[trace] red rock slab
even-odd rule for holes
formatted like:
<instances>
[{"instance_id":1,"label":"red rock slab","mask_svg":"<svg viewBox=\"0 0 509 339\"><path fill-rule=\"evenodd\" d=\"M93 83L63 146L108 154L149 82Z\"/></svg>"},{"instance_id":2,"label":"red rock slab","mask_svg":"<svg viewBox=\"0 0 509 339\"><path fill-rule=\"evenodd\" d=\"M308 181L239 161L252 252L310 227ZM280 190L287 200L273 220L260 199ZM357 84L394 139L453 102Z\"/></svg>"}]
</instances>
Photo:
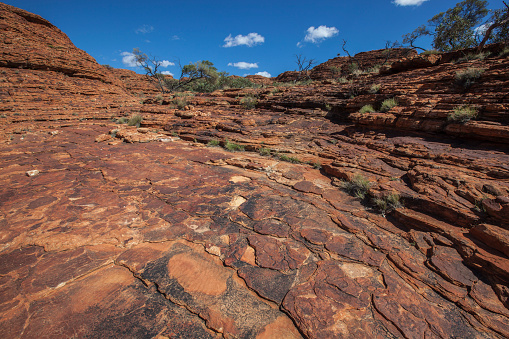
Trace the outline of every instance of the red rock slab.
<instances>
[{"instance_id":1,"label":"red rock slab","mask_svg":"<svg viewBox=\"0 0 509 339\"><path fill-rule=\"evenodd\" d=\"M461 286L470 286L478 280L475 274L467 267L463 264L463 259L454 248L442 246L434 246L430 260L430 264L437 269L438 273L450 281Z\"/></svg>"},{"instance_id":2,"label":"red rock slab","mask_svg":"<svg viewBox=\"0 0 509 339\"><path fill-rule=\"evenodd\" d=\"M259 266L266 268L287 272L298 268L309 260L313 260L313 256L309 250L299 242L288 239L276 239L269 237L258 235L250 235L248 238L249 244L256 250L256 261Z\"/></svg>"},{"instance_id":3,"label":"red rock slab","mask_svg":"<svg viewBox=\"0 0 509 339\"><path fill-rule=\"evenodd\" d=\"M289 338L299 338L300 334L290 321L284 320L285 316L282 312L250 291L232 269L226 268L218 258L206 253L203 247L189 242L180 241L164 243L166 250L160 254L163 245L145 245L129 250L119 257L118 261L129 267L146 282L155 284L158 290L169 300L183 306L187 309L205 319L208 327L228 338L241 337L247 336L252 337L273 332Z\"/></svg>"},{"instance_id":4,"label":"red rock slab","mask_svg":"<svg viewBox=\"0 0 509 339\"><path fill-rule=\"evenodd\" d=\"M381 269L387 289L375 291L373 301L374 308L383 318L391 323L394 327L389 326L392 330L394 335L412 338L419 338L429 336L447 337L451 335L466 338L485 338L497 335L491 332L482 326L477 329L466 320L463 312L457 309L453 303L446 301L431 290L422 290L423 285L416 286L410 281L406 280L405 275L392 268L388 265L384 265Z\"/></svg>"},{"instance_id":5,"label":"red rock slab","mask_svg":"<svg viewBox=\"0 0 509 339\"><path fill-rule=\"evenodd\" d=\"M11 337L32 338L36 336L59 337L63 336L68 337L76 336L84 337L124 336L129 337L153 337L160 333L173 333L173 337L183 337L191 335L201 338L211 338L215 337L214 333L206 329L202 320L164 298L161 294L147 288L127 270L113 265L109 265L69 285L56 289L53 293L27 304L24 322L12 323L16 319L3 318L4 325L0 326L3 337ZM9 320L10 326L6 325Z\"/></svg>"},{"instance_id":6,"label":"red rock slab","mask_svg":"<svg viewBox=\"0 0 509 339\"><path fill-rule=\"evenodd\" d=\"M245 280L247 285L261 296L278 304L282 304L281 303L288 292L291 288L295 279L296 271L285 274L281 273L276 270L261 268L256 266L246 265L238 270L239 276Z\"/></svg>"},{"instance_id":7,"label":"red rock slab","mask_svg":"<svg viewBox=\"0 0 509 339\"><path fill-rule=\"evenodd\" d=\"M509 257L509 231L500 227L494 225L484 224L480 224L470 229L469 232L471 235L485 243L487 245L498 250L504 254Z\"/></svg>"},{"instance_id":8,"label":"red rock slab","mask_svg":"<svg viewBox=\"0 0 509 339\"><path fill-rule=\"evenodd\" d=\"M314 275L307 281L293 287L284 299L283 306L287 311L300 325L301 331L309 338L338 338L342 337L377 338L385 338L388 334L388 330L382 323L373 318L373 313L371 307L371 294L375 291L384 287L380 272L368 266L361 264L333 261L318 262L318 268Z\"/></svg>"}]
</instances>

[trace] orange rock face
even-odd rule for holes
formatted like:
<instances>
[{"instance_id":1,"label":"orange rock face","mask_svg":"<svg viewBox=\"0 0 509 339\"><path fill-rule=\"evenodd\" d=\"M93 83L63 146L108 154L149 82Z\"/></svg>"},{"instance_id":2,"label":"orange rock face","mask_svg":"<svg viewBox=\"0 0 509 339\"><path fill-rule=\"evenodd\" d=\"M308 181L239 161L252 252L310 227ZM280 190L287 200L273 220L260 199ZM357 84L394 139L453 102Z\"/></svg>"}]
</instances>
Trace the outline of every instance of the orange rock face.
<instances>
[{"instance_id":1,"label":"orange rock face","mask_svg":"<svg viewBox=\"0 0 509 339\"><path fill-rule=\"evenodd\" d=\"M396 50L391 60L381 50L356 55L364 71L339 80L335 70L346 58L335 58L309 72L316 81L306 85L273 86L264 79L262 88L222 90L206 94L188 94L181 110L172 106L173 93L159 94L148 78L125 70L109 70L72 45L67 36L41 17L1 3L0 107L0 179L0 338L69 337L185 338L454 338L504 338L509 336L509 207L508 100L509 58L498 54L501 46L488 46L493 54L484 60L453 62L459 55L419 56ZM465 123L448 119L449 111L466 102L478 108L477 117ZM456 73L469 68L481 68L485 70L471 87L457 87ZM396 98L398 104L385 112L359 113L361 107L370 103L378 112L387 98ZM361 182L364 177L365 192L356 195L343 181ZM244 108L240 101L245 94L258 97L255 109ZM365 69L389 60L380 73ZM399 201L390 200L391 194L399 196Z\"/></svg>"}]
</instances>

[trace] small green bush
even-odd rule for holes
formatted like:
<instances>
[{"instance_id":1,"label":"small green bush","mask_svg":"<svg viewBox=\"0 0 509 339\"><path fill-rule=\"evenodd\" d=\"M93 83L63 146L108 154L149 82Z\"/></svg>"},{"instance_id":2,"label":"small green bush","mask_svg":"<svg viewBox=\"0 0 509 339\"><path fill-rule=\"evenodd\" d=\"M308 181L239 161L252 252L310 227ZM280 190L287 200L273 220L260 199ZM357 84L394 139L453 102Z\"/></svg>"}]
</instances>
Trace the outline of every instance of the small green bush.
<instances>
[{"instance_id":1,"label":"small green bush","mask_svg":"<svg viewBox=\"0 0 509 339\"><path fill-rule=\"evenodd\" d=\"M359 111L359 113L372 113L377 111L373 108L373 106L369 104L368 104L369 105L364 105Z\"/></svg>"},{"instance_id":2,"label":"small green bush","mask_svg":"<svg viewBox=\"0 0 509 339\"><path fill-rule=\"evenodd\" d=\"M353 81L348 79L345 77L339 77L337 80L338 83L352 83Z\"/></svg>"},{"instance_id":3,"label":"small green bush","mask_svg":"<svg viewBox=\"0 0 509 339\"><path fill-rule=\"evenodd\" d=\"M498 57L504 57L508 55L509 55L509 47L505 47L498 55Z\"/></svg>"},{"instance_id":4,"label":"small green bush","mask_svg":"<svg viewBox=\"0 0 509 339\"><path fill-rule=\"evenodd\" d=\"M212 147L217 146L221 145L220 144L220 142L218 140L214 139L212 140L210 140L207 145Z\"/></svg>"},{"instance_id":5,"label":"small green bush","mask_svg":"<svg viewBox=\"0 0 509 339\"><path fill-rule=\"evenodd\" d=\"M458 71L456 74L455 79L456 84L465 88L468 88L479 79L484 72L485 70L481 68L469 68L467 69L462 71Z\"/></svg>"},{"instance_id":6,"label":"small green bush","mask_svg":"<svg viewBox=\"0 0 509 339\"><path fill-rule=\"evenodd\" d=\"M274 82L272 85L275 87L292 87L296 86L296 83L290 82Z\"/></svg>"},{"instance_id":7,"label":"small green bush","mask_svg":"<svg viewBox=\"0 0 509 339\"><path fill-rule=\"evenodd\" d=\"M343 188L347 193L360 199L364 199L366 196L372 184L369 180L362 175L358 174L353 177L351 181L343 182Z\"/></svg>"},{"instance_id":8,"label":"small green bush","mask_svg":"<svg viewBox=\"0 0 509 339\"><path fill-rule=\"evenodd\" d=\"M470 120L476 118L478 114L478 112L476 108L469 105L461 105L463 106L456 107L448 116L448 121L452 122L456 122L465 123Z\"/></svg>"},{"instance_id":9,"label":"small green bush","mask_svg":"<svg viewBox=\"0 0 509 339\"><path fill-rule=\"evenodd\" d=\"M240 105L245 108L248 109L253 109L255 108L257 104L257 100L254 96L250 95L243 97L240 101Z\"/></svg>"},{"instance_id":10,"label":"small green bush","mask_svg":"<svg viewBox=\"0 0 509 339\"><path fill-rule=\"evenodd\" d=\"M359 65L356 63L352 63L347 66L348 73L353 74L354 74L359 71Z\"/></svg>"},{"instance_id":11,"label":"small green bush","mask_svg":"<svg viewBox=\"0 0 509 339\"><path fill-rule=\"evenodd\" d=\"M400 196L395 193L391 193L378 198L373 199L373 203L374 203L378 211L379 211L384 215L398 208L402 207L402 205L400 201Z\"/></svg>"},{"instance_id":12,"label":"small green bush","mask_svg":"<svg viewBox=\"0 0 509 339\"><path fill-rule=\"evenodd\" d=\"M162 104L164 99L163 95L159 94L155 96L155 101L159 103L160 104Z\"/></svg>"},{"instance_id":13,"label":"small green bush","mask_svg":"<svg viewBox=\"0 0 509 339\"><path fill-rule=\"evenodd\" d=\"M284 161L292 163L302 163L302 161L297 158L293 157L289 157L289 156L282 154L284 155L279 155L279 159L282 161Z\"/></svg>"},{"instance_id":14,"label":"small green bush","mask_svg":"<svg viewBox=\"0 0 509 339\"><path fill-rule=\"evenodd\" d=\"M319 162L315 162L310 164L312 165L314 169L321 169L322 167L321 163Z\"/></svg>"},{"instance_id":15,"label":"small green bush","mask_svg":"<svg viewBox=\"0 0 509 339\"><path fill-rule=\"evenodd\" d=\"M342 69L341 66L333 66L329 67L329 68L333 74L340 74Z\"/></svg>"},{"instance_id":16,"label":"small green bush","mask_svg":"<svg viewBox=\"0 0 509 339\"><path fill-rule=\"evenodd\" d=\"M127 117L123 117L116 120L117 125L118 124L125 124L127 123L129 119Z\"/></svg>"},{"instance_id":17,"label":"small green bush","mask_svg":"<svg viewBox=\"0 0 509 339\"><path fill-rule=\"evenodd\" d=\"M421 53L423 55L428 55L441 54L441 52L436 50L428 50Z\"/></svg>"},{"instance_id":18,"label":"small green bush","mask_svg":"<svg viewBox=\"0 0 509 339\"><path fill-rule=\"evenodd\" d=\"M185 97L177 97L173 99L173 103L179 110L183 110L188 104L188 103Z\"/></svg>"},{"instance_id":19,"label":"small green bush","mask_svg":"<svg viewBox=\"0 0 509 339\"><path fill-rule=\"evenodd\" d=\"M365 72L366 73L375 73L375 74L379 73L382 66L379 64L377 64L373 66L368 68Z\"/></svg>"},{"instance_id":20,"label":"small green bush","mask_svg":"<svg viewBox=\"0 0 509 339\"><path fill-rule=\"evenodd\" d=\"M387 112L394 107L398 106L398 103L396 99L395 98L391 98L383 101L380 110L382 112Z\"/></svg>"},{"instance_id":21,"label":"small green bush","mask_svg":"<svg viewBox=\"0 0 509 339\"><path fill-rule=\"evenodd\" d=\"M237 144L233 143L228 140L226 140L224 147L226 149L229 151L234 152L240 151L245 151L245 147L242 145Z\"/></svg>"},{"instance_id":22,"label":"small green bush","mask_svg":"<svg viewBox=\"0 0 509 339\"><path fill-rule=\"evenodd\" d=\"M374 84L370 87L369 92L369 93L374 94L379 93L381 88L381 84Z\"/></svg>"},{"instance_id":23,"label":"small green bush","mask_svg":"<svg viewBox=\"0 0 509 339\"><path fill-rule=\"evenodd\" d=\"M325 110L330 111L332 110L332 106L329 104L325 104Z\"/></svg>"},{"instance_id":24,"label":"small green bush","mask_svg":"<svg viewBox=\"0 0 509 339\"><path fill-rule=\"evenodd\" d=\"M271 149L269 148L265 148L263 147L259 149L259 154L263 156L270 156L271 154Z\"/></svg>"},{"instance_id":25,"label":"small green bush","mask_svg":"<svg viewBox=\"0 0 509 339\"><path fill-rule=\"evenodd\" d=\"M480 52L478 53L471 53L467 54L460 58L455 61L457 63L459 63L474 60L483 60L491 54L490 52Z\"/></svg>"},{"instance_id":26,"label":"small green bush","mask_svg":"<svg viewBox=\"0 0 509 339\"><path fill-rule=\"evenodd\" d=\"M141 122L143 119L144 118L140 115L134 115L127 121L127 125L129 126L133 126L140 127Z\"/></svg>"}]
</instances>

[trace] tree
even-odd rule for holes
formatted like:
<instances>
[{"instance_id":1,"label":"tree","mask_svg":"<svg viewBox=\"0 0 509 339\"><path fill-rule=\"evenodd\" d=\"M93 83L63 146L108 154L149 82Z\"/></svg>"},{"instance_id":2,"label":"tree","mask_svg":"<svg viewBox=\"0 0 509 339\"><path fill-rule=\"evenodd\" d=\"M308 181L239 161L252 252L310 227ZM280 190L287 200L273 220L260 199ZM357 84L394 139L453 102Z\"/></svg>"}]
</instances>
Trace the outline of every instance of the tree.
<instances>
[{"instance_id":1,"label":"tree","mask_svg":"<svg viewBox=\"0 0 509 339\"><path fill-rule=\"evenodd\" d=\"M154 57L149 58L145 53L141 52L138 48L134 48L132 53L134 56L136 64L143 68L147 76L155 80L156 80L158 87L163 94L165 93L164 85L165 81L165 76L158 72L159 67L162 65L162 61L158 60Z\"/></svg>"},{"instance_id":2,"label":"tree","mask_svg":"<svg viewBox=\"0 0 509 339\"><path fill-rule=\"evenodd\" d=\"M410 48L415 49L419 49L423 51L427 51L424 48L417 46L414 45L415 40L416 40L421 36L426 35L430 35L430 33L426 26L427 25L421 25L411 33L406 33L408 34L403 35L403 42L402 40L403 45L408 45Z\"/></svg>"},{"instance_id":3,"label":"tree","mask_svg":"<svg viewBox=\"0 0 509 339\"><path fill-rule=\"evenodd\" d=\"M165 87L171 92L181 89L193 89L188 87L193 83L199 83L193 85L197 91L204 92L210 91L205 87L214 87L217 83L221 75L214 66L212 62L207 60L194 63L191 63L182 67L178 61L181 70L181 74L178 80L174 79L165 79Z\"/></svg>"},{"instance_id":4,"label":"tree","mask_svg":"<svg viewBox=\"0 0 509 339\"><path fill-rule=\"evenodd\" d=\"M506 8L493 11L492 14L485 24L480 27L486 28L483 31L484 36L482 40L479 44L478 49L481 50L486 43L491 43L508 42L509 38L509 6L504 0L503 2Z\"/></svg>"},{"instance_id":5,"label":"tree","mask_svg":"<svg viewBox=\"0 0 509 339\"><path fill-rule=\"evenodd\" d=\"M299 55L295 55L296 59L296 63L298 67L299 77L296 81L300 80L304 77L311 79L309 73L309 71L316 63L315 59L308 59L300 54Z\"/></svg>"},{"instance_id":6,"label":"tree","mask_svg":"<svg viewBox=\"0 0 509 339\"><path fill-rule=\"evenodd\" d=\"M404 36L407 43L413 43L418 37L426 35L434 36L432 45L434 49L446 52L466 48L474 47L478 44L475 38L476 28L480 26L483 18L488 14L487 5L487 1L483 0L465 0L455 5L456 6L438 14L429 20L427 26L421 26L411 33Z\"/></svg>"}]
</instances>

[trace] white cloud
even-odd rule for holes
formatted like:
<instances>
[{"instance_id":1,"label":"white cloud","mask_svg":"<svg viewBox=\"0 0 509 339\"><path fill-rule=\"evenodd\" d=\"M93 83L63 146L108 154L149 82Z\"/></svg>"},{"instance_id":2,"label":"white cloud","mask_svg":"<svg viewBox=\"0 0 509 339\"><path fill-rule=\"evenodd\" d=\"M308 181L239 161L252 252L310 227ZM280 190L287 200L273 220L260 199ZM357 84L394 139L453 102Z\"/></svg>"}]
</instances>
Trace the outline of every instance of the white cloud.
<instances>
[{"instance_id":1,"label":"white cloud","mask_svg":"<svg viewBox=\"0 0 509 339\"><path fill-rule=\"evenodd\" d=\"M485 34L491 24L493 24L493 22L490 22L483 24L479 26L474 29L474 36L475 34L478 38L479 36L482 40L482 38Z\"/></svg>"},{"instance_id":2,"label":"white cloud","mask_svg":"<svg viewBox=\"0 0 509 339\"><path fill-rule=\"evenodd\" d=\"M252 47L258 44L264 43L265 38L257 33L249 33L247 36L239 35L233 38L231 34L227 37L224 39L225 43L226 44L222 46L224 47L232 47L236 46L245 45L249 47Z\"/></svg>"},{"instance_id":3,"label":"white cloud","mask_svg":"<svg viewBox=\"0 0 509 339\"><path fill-rule=\"evenodd\" d=\"M241 69L245 69L258 68L258 64L256 63L241 62L238 62L234 63L229 63L228 66L232 66Z\"/></svg>"},{"instance_id":4,"label":"white cloud","mask_svg":"<svg viewBox=\"0 0 509 339\"><path fill-rule=\"evenodd\" d=\"M168 75L173 76L174 74L168 71L165 71L161 72L161 74L166 75Z\"/></svg>"},{"instance_id":5,"label":"white cloud","mask_svg":"<svg viewBox=\"0 0 509 339\"><path fill-rule=\"evenodd\" d=\"M175 65L174 63L167 60L162 60L160 66L165 68L169 66L173 66Z\"/></svg>"},{"instance_id":6,"label":"white cloud","mask_svg":"<svg viewBox=\"0 0 509 339\"><path fill-rule=\"evenodd\" d=\"M143 25L134 31L138 34L147 34L152 32L153 30L154 32L154 27L150 25Z\"/></svg>"},{"instance_id":7,"label":"white cloud","mask_svg":"<svg viewBox=\"0 0 509 339\"><path fill-rule=\"evenodd\" d=\"M426 1L429 1L427 0L395 0L392 2L399 6L419 6Z\"/></svg>"},{"instance_id":8,"label":"white cloud","mask_svg":"<svg viewBox=\"0 0 509 339\"><path fill-rule=\"evenodd\" d=\"M320 42L328 38L330 38L338 34L339 32L337 28L333 27L329 27L322 25L316 28L313 26L309 27L307 31L308 32L304 39L304 41L315 43L315 44Z\"/></svg>"},{"instance_id":9,"label":"white cloud","mask_svg":"<svg viewBox=\"0 0 509 339\"><path fill-rule=\"evenodd\" d=\"M171 38L171 40L180 40L180 37L177 35L173 35Z\"/></svg>"},{"instance_id":10,"label":"white cloud","mask_svg":"<svg viewBox=\"0 0 509 339\"><path fill-rule=\"evenodd\" d=\"M299 42L295 45L299 48L302 48L303 46L302 42Z\"/></svg>"},{"instance_id":11,"label":"white cloud","mask_svg":"<svg viewBox=\"0 0 509 339\"><path fill-rule=\"evenodd\" d=\"M133 53L129 52L123 52L121 53L122 57L122 63L127 66L130 67L137 67L141 66L136 62L136 59ZM164 68L175 65L176 64L167 60L162 60L160 66Z\"/></svg>"},{"instance_id":12,"label":"white cloud","mask_svg":"<svg viewBox=\"0 0 509 339\"><path fill-rule=\"evenodd\" d=\"M259 72L254 75L259 75L270 78L271 76L271 74L265 71L261 71L263 72Z\"/></svg>"},{"instance_id":13,"label":"white cloud","mask_svg":"<svg viewBox=\"0 0 509 339\"><path fill-rule=\"evenodd\" d=\"M139 65L136 63L136 59L133 53L127 52L122 52L121 55L123 56L122 59L122 63L127 66L130 67L136 67Z\"/></svg>"}]
</instances>

